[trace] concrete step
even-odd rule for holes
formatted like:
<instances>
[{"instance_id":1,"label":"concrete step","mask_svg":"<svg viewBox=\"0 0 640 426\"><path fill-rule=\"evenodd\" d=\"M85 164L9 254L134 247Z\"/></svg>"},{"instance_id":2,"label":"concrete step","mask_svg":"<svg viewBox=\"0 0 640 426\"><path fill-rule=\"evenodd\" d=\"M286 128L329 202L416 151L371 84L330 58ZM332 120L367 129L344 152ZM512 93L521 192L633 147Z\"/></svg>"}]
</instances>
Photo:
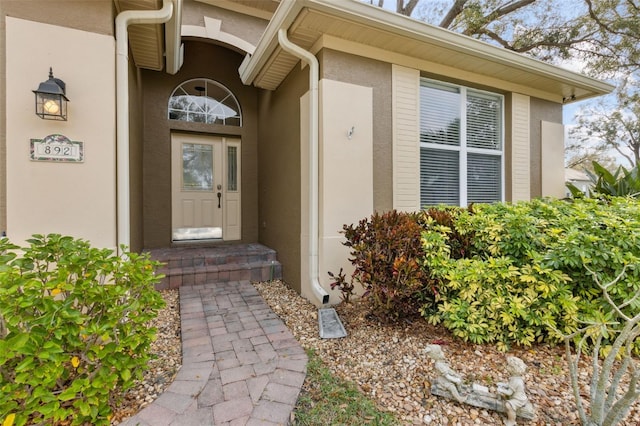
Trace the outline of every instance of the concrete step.
<instances>
[{"instance_id":1,"label":"concrete step","mask_svg":"<svg viewBox=\"0 0 640 426\"><path fill-rule=\"evenodd\" d=\"M162 281L156 285L157 289L177 288L184 285L195 285L214 282L223 282L244 280L263 281L282 279L282 269L274 250L260 244L240 244L238 245L224 245L213 247L185 247L156 249L148 250L152 258L163 263L157 272L164 275Z\"/></svg>"}]
</instances>

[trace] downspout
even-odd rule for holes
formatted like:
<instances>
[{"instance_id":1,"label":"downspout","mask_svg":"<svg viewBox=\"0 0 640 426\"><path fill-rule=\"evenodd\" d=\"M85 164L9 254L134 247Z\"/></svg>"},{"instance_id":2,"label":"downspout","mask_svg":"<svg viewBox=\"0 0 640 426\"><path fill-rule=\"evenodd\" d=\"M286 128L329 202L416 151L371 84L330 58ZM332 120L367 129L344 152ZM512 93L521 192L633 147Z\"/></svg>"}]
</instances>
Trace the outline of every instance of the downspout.
<instances>
[{"instance_id":1,"label":"downspout","mask_svg":"<svg viewBox=\"0 0 640 426\"><path fill-rule=\"evenodd\" d=\"M318 256L319 234L318 202L319 194L318 162L319 154L319 100L318 95L319 67L318 60L314 55L288 40L286 29L280 28L278 32L278 41L283 50L295 56L309 65L310 114L309 137L310 142L309 163L309 179L311 187L309 194L309 263L311 288L315 296L324 304L329 303L329 295L324 288L320 285L318 276L319 262Z\"/></svg>"},{"instance_id":2,"label":"downspout","mask_svg":"<svg viewBox=\"0 0 640 426\"><path fill-rule=\"evenodd\" d=\"M171 0L163 0L163 7L158 10L132 10L121 12L115 19L116 35L116 140L117 208L117 244L119 253L122 245L130 247L130 186L129 163L129 105L128 94L129 90L128 77L128 26L134 24L159 24L167 22L173 14L173 4Z\"/></svg>"}]
</instances>

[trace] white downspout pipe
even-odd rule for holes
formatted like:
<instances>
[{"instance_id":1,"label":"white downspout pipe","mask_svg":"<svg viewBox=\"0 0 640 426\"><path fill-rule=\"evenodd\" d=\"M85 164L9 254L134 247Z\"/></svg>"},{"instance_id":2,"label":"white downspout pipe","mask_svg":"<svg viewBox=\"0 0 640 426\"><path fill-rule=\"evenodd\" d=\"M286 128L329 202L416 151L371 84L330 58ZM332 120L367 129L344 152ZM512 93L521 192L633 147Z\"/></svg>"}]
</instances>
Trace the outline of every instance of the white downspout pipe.
<instances>
[{"instance_id":1,"label":"white downspout pipe","mask_svg":"<svg viewBox=\"0 0 640 426\"><path fill-rule=\"evenodd\" d=\"M318 255L319 233L318 203L319 193L318 162L319 154L319 100L318 95L319 67L318 60L314 55L288 40L286 29L278 29L278 41L283 50L299 58L308 64L309 68L310 113L309 137L310 141L309 160L309 179L310 183L309 200L309 263L311 288L315 296L324 304L329 303L329 295L319 282L318 274L319 264Z\"/></svg>"},{"instance_id":2,"label":"white downspout pipe","mask_svg":"<svg viewBox=\"0 0 640 426\"><path fill-rule=\"evenodd\" d=\"M173 4L171 0L163 0L163 7L158 10L132 10L121 12L115 19L116 35L116 144L117 208L117 244L119 253L122 245L130 247L130 185L129 162L129 125L128 42L128 26L132 24L158 24L167 22L173 14Z\"/></svg>"}]
</instances>

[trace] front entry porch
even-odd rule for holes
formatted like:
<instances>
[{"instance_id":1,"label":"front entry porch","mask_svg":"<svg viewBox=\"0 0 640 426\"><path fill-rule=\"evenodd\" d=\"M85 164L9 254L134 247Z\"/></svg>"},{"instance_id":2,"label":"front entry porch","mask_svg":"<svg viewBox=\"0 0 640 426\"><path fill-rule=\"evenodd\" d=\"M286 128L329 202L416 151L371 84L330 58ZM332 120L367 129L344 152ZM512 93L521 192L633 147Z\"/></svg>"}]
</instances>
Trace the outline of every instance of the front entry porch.
<instances>
[{"instance_id":1,"label":"front entry porch","mask_svg":"<svg viewBox=\"0 0 640 426\"><path fill-rule=\"evenodd\" d=\"M161 282L155 286L158 290L216 282L243 281L241 280L262 281L282 279L282 269L274 250L260 244L254 243L252 244L222 245L214 247L177 247L147 250L150 254L152 259L164 263L157 272L165 275Z\"/></svg>"}]
</instances>

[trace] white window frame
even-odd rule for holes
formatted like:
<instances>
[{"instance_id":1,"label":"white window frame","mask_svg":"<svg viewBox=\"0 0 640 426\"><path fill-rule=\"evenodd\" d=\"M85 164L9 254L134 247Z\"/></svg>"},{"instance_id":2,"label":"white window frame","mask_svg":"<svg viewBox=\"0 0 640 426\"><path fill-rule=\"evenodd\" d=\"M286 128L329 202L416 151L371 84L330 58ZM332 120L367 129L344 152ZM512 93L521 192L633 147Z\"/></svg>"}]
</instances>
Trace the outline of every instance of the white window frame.
<instances>
[{"instance_id":1,"label":"white window frame","mask_svg":"<svg viewBox=\"0 0 640 426\"><path fill-rule=\"evenodd\" d=\"M504 96L498 93L480 90L427 78L421 76L420 81L420 87L426 82L432 87L447 87L459 90L460 98L460 145L456 146L441 144L424 142L420 141L420 148L426 148L438 150L459 151L459 205L465 208L468 204L467 183L467 163L468 153L496 156L500 156L500 172L501 176L500 183L500 201L504 201L505 197L505 130L504 126L505 120L505 107ZM481 95L485 94L493 98L499 98L501 103L500 110L500 150L470 147L467 146L467 115L466 111L467 95L470 92ZM419 113L419 122L423 116ZM421 187L420 189L420 203L421 205ZM422 177L422 170L420 170L420 177ZM420 205L421 209L426 206Z\"/></svg>"}]
</instances>

